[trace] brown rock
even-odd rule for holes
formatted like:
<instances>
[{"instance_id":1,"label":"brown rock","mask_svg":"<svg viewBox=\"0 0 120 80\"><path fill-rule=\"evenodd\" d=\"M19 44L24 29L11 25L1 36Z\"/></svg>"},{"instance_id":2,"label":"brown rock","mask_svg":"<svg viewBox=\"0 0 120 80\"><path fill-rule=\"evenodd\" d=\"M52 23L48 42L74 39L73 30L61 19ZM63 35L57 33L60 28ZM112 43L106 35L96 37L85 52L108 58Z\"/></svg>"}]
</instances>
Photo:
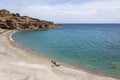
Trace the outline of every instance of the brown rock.
<instances>
[{"instance_id":1,"label":"brown rock","mask_svg":"<svg viewBox=\"0 0 120 80\"><path fill-rule=\"evenodd\" d=\"M12 29L10 30L15 29L44 29L53 27L57 26L59 25L57 25L52 22L48 21L40 20L36 18L32 18L28 16L20 16L20 14L18 13L11 13L7 10L6 9L2 9L1 11L0 9L0 28L7 29Z\"/></svg>"}]
</instances>

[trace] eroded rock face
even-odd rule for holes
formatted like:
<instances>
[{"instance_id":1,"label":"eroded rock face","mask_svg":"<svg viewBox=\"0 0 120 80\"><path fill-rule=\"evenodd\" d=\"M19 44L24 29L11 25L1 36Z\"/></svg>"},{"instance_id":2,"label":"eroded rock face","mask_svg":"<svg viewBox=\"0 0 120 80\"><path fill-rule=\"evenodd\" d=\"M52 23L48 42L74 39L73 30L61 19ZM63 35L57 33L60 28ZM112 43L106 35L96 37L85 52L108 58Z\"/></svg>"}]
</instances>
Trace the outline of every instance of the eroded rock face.
<instances>
[{"instance_id":1,"label":"eroded rock face","mask_svg":"<svg viewBox=\"0 0 120 80\"><path fill-rule=\"evenodd\" d=\"M13 30L14 29L42 29L51 28L59 25L53 23L53 22L41 20L34 18L33 18L26 16L20 16L20 14L18 13L14 14L16 13L11 13L8 11L4 9L2 10L0 10L0 28Z\"/></svg>"},{"instance_id":2,"label":"eroded rock face","mask_svg":"<svg viewBox=\"0 0 120 80\"><path fill-rule=\"evenodd\" d=\"M3 29L8 29L8 25L7 27L6 23L0 22L0 27Z\"/></svg>"}]
</instances>

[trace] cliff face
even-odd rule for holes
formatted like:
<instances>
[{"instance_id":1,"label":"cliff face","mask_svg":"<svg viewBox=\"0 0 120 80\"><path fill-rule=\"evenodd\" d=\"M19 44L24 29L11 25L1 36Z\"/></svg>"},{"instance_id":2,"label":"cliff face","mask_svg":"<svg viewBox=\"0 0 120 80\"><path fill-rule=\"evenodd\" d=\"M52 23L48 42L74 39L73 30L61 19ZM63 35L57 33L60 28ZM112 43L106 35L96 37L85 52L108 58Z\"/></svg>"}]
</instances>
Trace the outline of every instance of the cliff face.
<instances>
[{"instance_id":1,"label":"cliff face","mask_svg":"<svg viewBox=\"0 0 120 80\"><path fill-rule=\"evenodd\" d=\"M11 13L8 11L4 9L2 10L0 10L0 28L5 29L11 29L9 30L18 29L42 29L51 28L57 26L58 26L58 24L54 24L53 22L41 20L27 16L20 16L20 14L18 13Z\"/></svg>"}]
</instances>

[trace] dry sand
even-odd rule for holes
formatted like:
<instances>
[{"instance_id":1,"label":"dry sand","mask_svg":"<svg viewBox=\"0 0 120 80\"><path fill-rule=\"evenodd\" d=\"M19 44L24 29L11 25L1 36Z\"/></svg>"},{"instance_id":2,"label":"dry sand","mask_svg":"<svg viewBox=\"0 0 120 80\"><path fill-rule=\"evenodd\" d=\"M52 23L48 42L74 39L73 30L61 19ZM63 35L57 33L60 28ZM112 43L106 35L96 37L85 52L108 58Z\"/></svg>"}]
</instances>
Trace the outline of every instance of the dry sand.
<instances>
[{"instance_id":1,"label":"dry sand","mask_svg":"<svg viewBox=\"0 0 120 80\"><path fill-rule=\"evenodd\" d=\"M120 79L115 79L111 77L102 76L90 73L80 70L70 68L62 66L58 67L51 67L51 62L43 57L26 50L25 49L15 45L15 43L10 41L8 35L12 33L12 31L8 31L1 34L0 35L0 80L118 80Z\"/></svg>"}]
</instances>

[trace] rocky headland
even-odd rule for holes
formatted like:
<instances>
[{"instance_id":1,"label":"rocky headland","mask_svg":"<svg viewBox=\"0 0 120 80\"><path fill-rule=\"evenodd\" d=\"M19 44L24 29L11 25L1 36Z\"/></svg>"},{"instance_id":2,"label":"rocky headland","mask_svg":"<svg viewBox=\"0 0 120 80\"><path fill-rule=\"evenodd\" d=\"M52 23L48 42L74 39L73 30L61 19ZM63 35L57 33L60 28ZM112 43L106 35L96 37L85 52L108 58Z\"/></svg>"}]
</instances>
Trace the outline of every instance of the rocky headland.
<instances>
[{"instance_id":1,"label":"rocky headland","mask_svg":"<svg viewBox=\"0 0 120 80\"><path fill-rule=\"evenodd\" d=\"M34 29L32 30L37 29L45 29L52 28L58 26L58 24L54 24L56 23L50 21L40 20L36 18L34 18L27 16L22 16L18 13L11 13L7 10L6 9L2 9L1 11L0 9L0 28L5 29L13 30L16 29L21 29L19 30L24 29Z\"/></svg>"}]
</instances>

